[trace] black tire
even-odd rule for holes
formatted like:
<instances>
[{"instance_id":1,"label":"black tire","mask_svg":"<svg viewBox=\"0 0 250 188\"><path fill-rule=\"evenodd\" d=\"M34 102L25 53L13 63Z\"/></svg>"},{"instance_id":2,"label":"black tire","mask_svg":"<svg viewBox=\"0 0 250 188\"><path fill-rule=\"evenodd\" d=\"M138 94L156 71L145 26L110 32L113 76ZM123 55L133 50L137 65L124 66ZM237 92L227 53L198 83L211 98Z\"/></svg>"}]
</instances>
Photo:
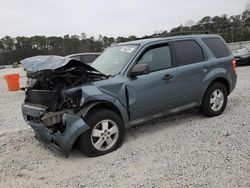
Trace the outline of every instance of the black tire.
<instances>
[{"instance_id":1,"label":"black tire","mask_svg":"<svg viewBox=\"0 0 250 188\"><path fill-rule=\"evenodd\" d=\"M209 116L207 117L212 117L217 116L223 113L227 104L227 101L228 93L226 88L222 83L216 82L209 86L204 96L203 101L201 108L202 111L204 115ZM212 95L216 90L222 91L224 99L223 102L222 107L217 110L213 110L212 105L210 103L210 99Z\"/></svg>"},{"instance_id":2,"label":"black tire","mask_svg":"<svg viewBox=\"0 0 250 188\"><path fill-rule=\"evenodd\" d=\"M106 154L115 150L119 148L122 144L124 139L125 133L125 129L123 123L123 122L120 117L117 113L111 110L105 109L98 109L91 111L84 119L86 123L90 126L90 129L84 133L79 137L79 146L82 152L86 155L90 157L94 157ZM118 135L114 144L112 147L106 150L97 150L93 144L93 141L92 132L95 127L95 126L102 125L98 123L104 120L110 120L114 122L117 126L118 130ZM98 140L102 138L97 138Z\"/></svg>"}]
</instances>

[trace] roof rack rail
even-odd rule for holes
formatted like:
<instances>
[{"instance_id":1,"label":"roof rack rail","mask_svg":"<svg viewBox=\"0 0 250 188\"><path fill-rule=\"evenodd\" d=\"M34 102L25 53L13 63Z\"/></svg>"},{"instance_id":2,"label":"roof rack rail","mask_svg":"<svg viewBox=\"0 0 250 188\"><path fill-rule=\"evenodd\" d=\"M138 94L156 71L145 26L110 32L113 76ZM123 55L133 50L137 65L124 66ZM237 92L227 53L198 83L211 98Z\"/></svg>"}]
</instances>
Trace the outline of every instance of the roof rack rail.
<instances>
[{"instance_id":1,"label":"roof rack rail","mask_svg":"<svg viewBox=\"0 0 250 188\"><path fill-rule=\"evenodd\" d=\"M164 32L160 34L154 34L147 36L141 37L143 38L137 38L140 39L155 38L162 38L166 37L179 36L189 35L202 34L211 34L211 32L207 31L189 31L185 32L172 32L168 33Z\"/></svg>"},{"instance_id":2,"label":"roof rack rail","mask_svg":"<svg viewBox=\"0 0 250 188\"><path fill-rule=\"evenodd\" d=\"M172 32L168 33L172 36L187 35L203 34L211 34L211 32L207 31L189 31L187 32L176 32L170 33Z\"/></svg>"}]
</instances>

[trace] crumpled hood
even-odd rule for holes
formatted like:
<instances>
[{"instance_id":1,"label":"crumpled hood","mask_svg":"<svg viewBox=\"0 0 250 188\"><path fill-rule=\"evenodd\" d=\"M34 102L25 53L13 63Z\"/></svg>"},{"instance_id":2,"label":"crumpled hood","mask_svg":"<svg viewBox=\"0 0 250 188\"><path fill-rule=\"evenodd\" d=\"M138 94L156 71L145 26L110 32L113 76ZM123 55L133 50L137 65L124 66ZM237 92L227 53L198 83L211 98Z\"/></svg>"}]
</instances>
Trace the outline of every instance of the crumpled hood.
<instances>
[{"instance_id":1,"label":"crumpled hood","mask_svg":"<svg viewBox=\"0 0 250 188\"><path fill-rule=\"evenodd\" d=\"M82 62L75 59L68 58L60 56L52 55L43 55L41 56L36 56L24 59L25 60L21 60L21 63L24 68L27 72L37 72L43 70L54 70L62 67L72 63L76 68L78 66L86 68L87 70L91 71L100 72L98 71L92 67Z\"/></svg>"}]
</instances>

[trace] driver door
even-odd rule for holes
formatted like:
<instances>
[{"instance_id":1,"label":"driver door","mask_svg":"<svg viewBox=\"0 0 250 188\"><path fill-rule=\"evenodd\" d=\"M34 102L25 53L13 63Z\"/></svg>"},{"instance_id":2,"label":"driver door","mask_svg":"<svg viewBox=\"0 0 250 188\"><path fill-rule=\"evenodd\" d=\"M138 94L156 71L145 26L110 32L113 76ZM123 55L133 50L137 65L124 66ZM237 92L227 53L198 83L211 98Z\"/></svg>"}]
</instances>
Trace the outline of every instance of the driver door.
<instances>
[{"instance_id":1,"label":"driver door","mask_svg":"<svg viewBox=\"0 0 250 188\"><path fill-rule=\"evenodd\" d=\"M126 85L128 92L129 104L129 108L131 120L135 120L152 116L156 116L178 105L177 98L177 87L175 83L176 81L176 69L172 65L172 58L170 46L167 44L163 44L159 45L154 45L144 50L144 52L139 57L136 62L139 63L148 64L150 71L148 74L138 76L134 78L128 78Z\"/></svg>"}]
</instances>

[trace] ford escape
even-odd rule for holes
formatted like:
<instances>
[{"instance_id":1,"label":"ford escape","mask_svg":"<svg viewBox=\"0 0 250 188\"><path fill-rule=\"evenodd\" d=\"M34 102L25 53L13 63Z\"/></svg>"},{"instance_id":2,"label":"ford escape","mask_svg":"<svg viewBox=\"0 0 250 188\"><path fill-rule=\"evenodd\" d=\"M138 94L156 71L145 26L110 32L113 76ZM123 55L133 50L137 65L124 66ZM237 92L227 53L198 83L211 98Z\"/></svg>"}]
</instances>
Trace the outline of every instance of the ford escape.
<instances>
[{"instance_id":1,"label":"ford escape","mask_svg":"<svg viewBox=\"0 0 250 188\"><path fill-rule=\"evenodd\" d=\"M222 38L217 35L207 34L205 35L195 35L145 39L115 45L107 49L89 66L77 60L58 56L38 56L25 59L21 61L23 66L27 73L28 82L22 109L24 119L34 130L36 138L51 148L58 150L68 155L75 141L87 156L96 156L105 154L115 150L123 143L125 128L140 123L175 112L198 106L204 114L210 117L220 115L225 109L228 96L235 87L237 78L236 71L236 63L231 52Z\"/></svg>"}]
</instances>

